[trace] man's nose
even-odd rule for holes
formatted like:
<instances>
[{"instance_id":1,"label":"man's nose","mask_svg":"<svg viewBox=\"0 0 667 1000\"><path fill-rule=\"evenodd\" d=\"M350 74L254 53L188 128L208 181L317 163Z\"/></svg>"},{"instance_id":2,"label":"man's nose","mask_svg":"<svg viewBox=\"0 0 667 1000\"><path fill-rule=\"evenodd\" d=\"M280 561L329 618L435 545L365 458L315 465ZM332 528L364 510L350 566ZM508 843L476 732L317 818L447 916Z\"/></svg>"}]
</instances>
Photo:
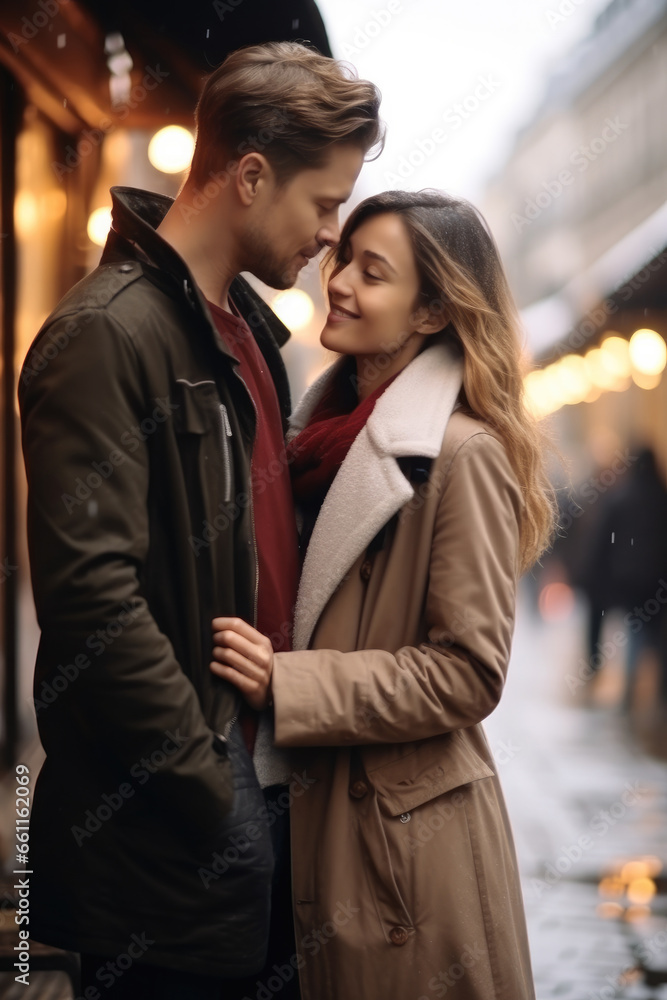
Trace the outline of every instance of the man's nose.
<instances>
[{"instance_id":1,"label":"man's nose","mask_svg":"<svg viewBox=\"0 0 667 1000\"><path fill-rule=\"evenodd\" d=\"M327 217L323 224L318 231L317 236L318 243L322 246L333 247L337 245L340 239L340 227L338 219L338 212L336 211L331 217Z\"/></svg>"}]
</instances>

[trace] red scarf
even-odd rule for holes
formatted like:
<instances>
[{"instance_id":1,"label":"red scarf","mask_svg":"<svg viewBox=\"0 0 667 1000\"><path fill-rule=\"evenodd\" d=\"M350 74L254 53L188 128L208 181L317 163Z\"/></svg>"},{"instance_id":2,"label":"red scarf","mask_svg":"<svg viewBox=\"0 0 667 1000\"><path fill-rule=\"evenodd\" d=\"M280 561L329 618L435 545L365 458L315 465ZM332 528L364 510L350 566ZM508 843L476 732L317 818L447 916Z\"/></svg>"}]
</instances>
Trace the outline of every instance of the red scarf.
<instances>
[{"instance_id":1,"label":"red scarf","mask_svg":"<svg viewBox=\"0 0 667 1000\"><path fill-rule=\"evenodd\" d=\"M347 454L350 447L366 423L378 399L396 376L391 377L383 383L369 396L360 403L345 365L338 376L331 382L312 414L308 425L287 445L287 455L290 466L295 499L300 502L323 499Z\"/></svg>"}]
</instances>

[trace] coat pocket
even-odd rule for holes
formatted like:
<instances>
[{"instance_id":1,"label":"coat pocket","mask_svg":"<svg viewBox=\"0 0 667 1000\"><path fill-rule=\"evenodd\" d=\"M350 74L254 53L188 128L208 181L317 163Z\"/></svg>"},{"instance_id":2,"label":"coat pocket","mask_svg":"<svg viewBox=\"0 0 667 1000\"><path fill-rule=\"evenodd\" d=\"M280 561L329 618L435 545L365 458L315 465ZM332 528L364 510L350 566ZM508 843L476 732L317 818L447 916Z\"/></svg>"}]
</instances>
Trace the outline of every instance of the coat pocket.
<instances>
[{"instance_id":1,"label":"coat pocket","mask_svg":"<svg viewBox=\"0 0 667 1000\"><path fill-rule=\"evenodd\" d=\"M383 755L395 755L390 761L377 765L378 753L372 751L367 755L365 772L373 793L367 814L364 835L367 856L373 858L366 868L387 941L397 943L392 937L392 925L407 928L409 935L423 917L426 899L431 897L432 886L440 881L441 873L434 870L424 871L425 855L414 846L421 846L425 819L435 813L439 829L447 823L450 839L468 838L462 806L467 794L456 790L472 782L495 776L494 772L465 736L456 731L409 747L396 746L383 748ZM451 842L439 841L438 863L446 868L451 852ZM426 836L435 843L434 834L429 829Z\"/></svg>"},{"instance_id":2,"label":"coat pocket","mask_svg":"<svg viewBox=\"0 0 667 1000\"><path fill-rule=\"evenodd\" d=\"M397 862L398 858L387 836L386 821L380 811L377 797L374 793L366 798L359 815L359 832L364 861L364 870L384 938L389 945L392 941L391 934L395 928L412 928L413 920L411 911L408 907L406 901L409 896L409 887L404 880L400 880Z\"/></svg>"},{"instance_id":3,"label":"coat pocket","mask_svg":"<svg viewBox=\"0 0 667 1000\"><path fill-rule=\"evenodd\" d=\"M380 808L385 815L396 816L406 814L421 805L460 786L470 782L493 776L495 772L459 731L454 731L417 745L411 752L367 771L370 780L376 792Z\"/></svg>"}]
</instances>

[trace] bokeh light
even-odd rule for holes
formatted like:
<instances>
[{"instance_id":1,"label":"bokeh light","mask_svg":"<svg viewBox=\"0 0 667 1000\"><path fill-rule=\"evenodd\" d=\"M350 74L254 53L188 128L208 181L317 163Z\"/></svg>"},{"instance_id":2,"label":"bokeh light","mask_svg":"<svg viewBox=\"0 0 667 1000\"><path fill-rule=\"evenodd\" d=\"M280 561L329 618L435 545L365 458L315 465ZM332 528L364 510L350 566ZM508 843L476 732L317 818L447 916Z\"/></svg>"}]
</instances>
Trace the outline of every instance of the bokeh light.
<instances>
[{"instance_id":1,"label":"bokeh light","mask_svg":"<svg viewBox=\"0 0 667 1000\"><path fill-rule=\"evenodd\" d=\"M39 211L37 198L32 192L25 190L18 193L15 200L14 209L14 217L17 235L24 238L31 234L37 228L39 221Z\"/></svg>"},{"instance_id":2,"label":"bokeh light","mask_svg":"<svg viewBox=\"0 0 667 1000\"><path fill-rule=\"evenodd\" d=\"M111 223L111 208L104 206L94 210L89 217L87 225L87 234L90 240L97 245L104 246L108 235Z\"/></svg>"},{"instance_id":3,"label":"bokeh light","mask_svg":"<svg viewBox=\"0 0 667 1000\"><path fill-rule=\"evenodd\" d=\"M152 165L157 169L166 173L178 173L187 169L190 164L194 148L194 137L190 131L178 125L170 125L159 130L151 139L148 148L148 157Z\"/></svg>"},{"instance_id":4,"label":"bokeh light","mask_svg":"<svg viewBox=\"0 0 667 1000\"><path fill-rule=\"evenodd\" d=\"M312 320L315 310L313 301L308 293L300 289L294 288L279 292L271 302L271 307L280 320L293 332L297 332L306 328Z\"/></svg>"},{"instance_id":5,"label":"bokeh light","mask_svg":"<svg viewBox=\"0 0 667 1000\"><path fill-rule=\"evenodd\" d=\"M575 603L574 593L571 587L562 582L552 582L543 587L539 595L538 604L542 620L549 622L565 621L571 614L574 609Z\"/></svg>"},{"instance_id":6,"label":"bokeh light","mask_svg":"<svg viewBox=\"0 0 667 1000\"><path fill-rule=\"evenodd\" d=\"M629 353L629 344L626 339L615 333L607 334L601 343L602 363L605 368L619 379L626 379L630 376L632 368Z\"/></svg>"},{"instance_id":7,"label":"bokeh light","mask_svg":"<svg viewBox=\"0 0 667 1000\"><path fill-rule=\"evenodd\" d=\"M667 363L667 346L664 340L656 331L648 329L640 329L633 334L629 343L629 354L632 365L636 372L644 375L655 376L661 374Z\"/></svg>"},{"instance_id":8,"label":"bokeh light","mask_svg":"<svg viewBox=\"0 0 667 1000\"><path fill-rule=\"evenodd\" d=\"M632 903L639 904L648 904L656 892L656 886L654 881L647 877L641 877L632 880L629 885L627 891L628 900Z\"/></svg>"}]
</instances>

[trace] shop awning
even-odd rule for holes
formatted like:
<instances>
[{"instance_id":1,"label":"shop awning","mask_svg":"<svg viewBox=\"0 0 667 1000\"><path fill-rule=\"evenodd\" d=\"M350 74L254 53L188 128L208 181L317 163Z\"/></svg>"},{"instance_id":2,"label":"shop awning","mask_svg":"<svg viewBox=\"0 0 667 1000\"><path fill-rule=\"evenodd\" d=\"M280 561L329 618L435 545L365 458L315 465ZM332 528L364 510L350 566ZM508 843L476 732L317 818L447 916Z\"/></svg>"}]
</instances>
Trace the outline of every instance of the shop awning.
<instances>
[{"instance_id":1,"label":"shop awning","mask_svg":"<svg viewBox=\"0 0 667 1000\"><path fill-rule=\"evenodd\" d=\"M528 347L537 361L545 363L568 352L578 352L595 342L606 329L613 329L625 334L641 315L647 321L641 325L650 325L651 314L663 312L667 309L667 200L660 208L608 250L593 264L574 278L557 293L522 310L521 314L528 338Z\"/></svg>"},{"instance_id":2,"label":"shop awning","mask_svg":"<svg viewBox=\"0 0 667 1000\"><path fill-rule=\"evenodd\" d=\"M168 123L189 124L202 81L234 48L271 40L306 40L327 55L331 54L324 26L315 0L290 0L289 5L269 0L220 0L169 5L161 0L134 0L130 3L95 0L39 0L27 6L22 0L4 0L0 8L0 60L25 89L29 99L65 131L75 133L85 127L104 128L104 121L122 114L125 126L155 128ZM114 105L111 93L122 99Z\"/></svg>"}]
</instances>

